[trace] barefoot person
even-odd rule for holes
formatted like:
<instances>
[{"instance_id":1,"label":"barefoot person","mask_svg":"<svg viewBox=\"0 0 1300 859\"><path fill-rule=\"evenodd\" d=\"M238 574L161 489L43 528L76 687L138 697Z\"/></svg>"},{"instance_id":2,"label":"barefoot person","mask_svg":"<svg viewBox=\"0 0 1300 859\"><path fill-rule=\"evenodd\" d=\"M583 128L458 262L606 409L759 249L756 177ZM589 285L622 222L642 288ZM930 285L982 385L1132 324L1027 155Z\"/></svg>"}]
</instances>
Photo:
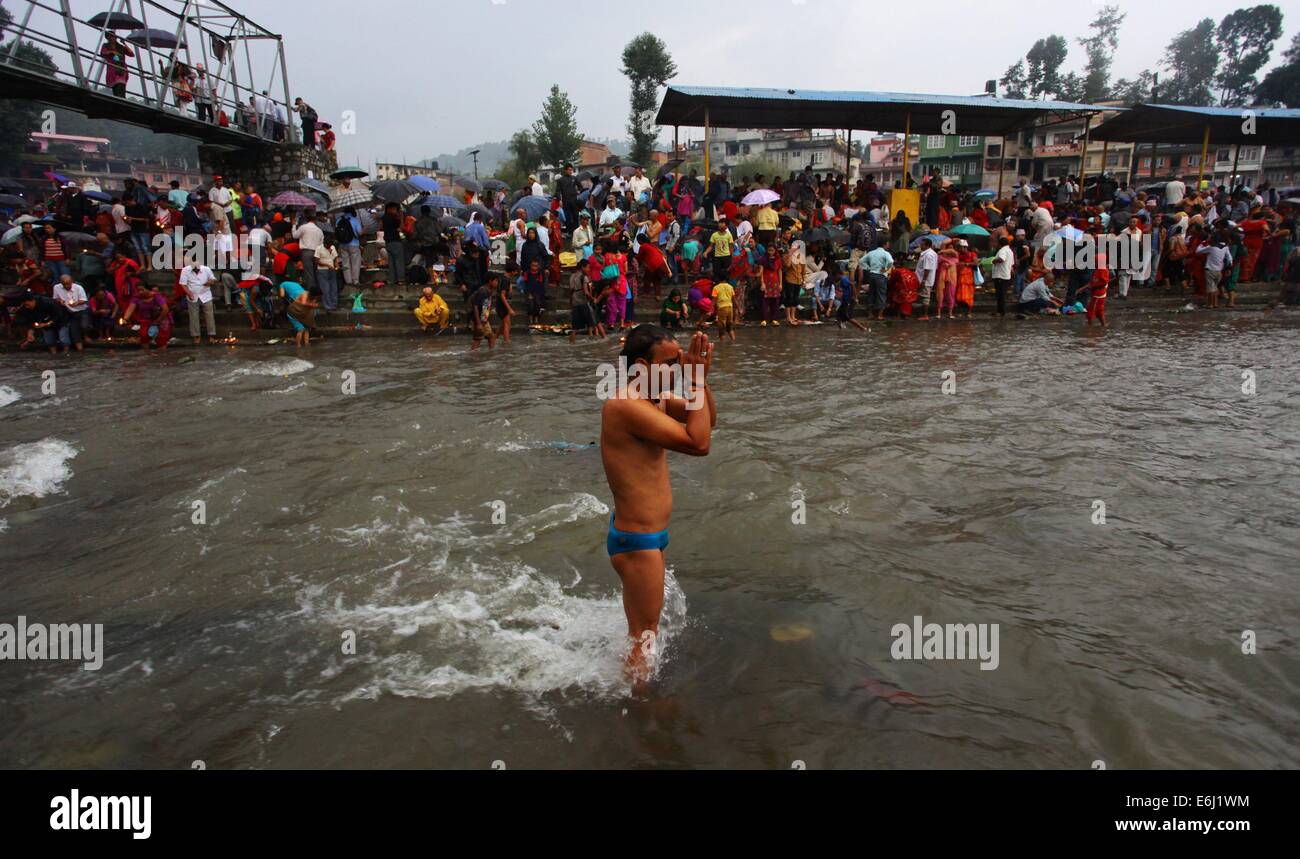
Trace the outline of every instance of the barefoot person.
<instances>
[{"instance_id":1,"label":"barefoot person","mask_svg":"<svg viewBox=\"0 0 1300 859\"><path fill-rule=\"evenodd\" d=\"M713 348L704 332L696 332L686 353L664 328L644 324L629 332L622 353L632 382L608 399L603 406L601 446L604 468L615 502L607 542L611 563L621 579L631 647L626 663L629 678L636 684L648 680L664 600L665 550L669 543L668 528L673 506L666 453L670 450L696 457L707 456L717 415L716 404L707 383ZM651 399L649 390L636 382L637 367L642 379L657 378L665 371L680 369L687 399L667 397Z\"/></svg>"}]
</instances>

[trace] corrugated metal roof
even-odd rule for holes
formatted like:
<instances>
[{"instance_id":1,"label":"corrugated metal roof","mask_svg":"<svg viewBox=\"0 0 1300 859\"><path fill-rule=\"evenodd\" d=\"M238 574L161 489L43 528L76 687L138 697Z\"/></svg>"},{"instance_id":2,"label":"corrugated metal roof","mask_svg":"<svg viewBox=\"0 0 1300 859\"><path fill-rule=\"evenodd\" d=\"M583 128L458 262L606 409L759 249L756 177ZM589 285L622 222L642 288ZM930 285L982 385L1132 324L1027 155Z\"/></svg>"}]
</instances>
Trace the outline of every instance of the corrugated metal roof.
<instances>
[{"instance_id":1,"label":"corrugated metal roof","mask_svg":"<svg viewBox=\"0 0 1300 859\"><path fill-rule=\"evenodd\" d=\"M929 134L997 135L1010 133L1052 113L1095 113L1108 108L1080 103L999 98L991 96L973 96L862 91L832 91L791 89L673 86L667 89L657 120L660 125L703 126L706 109L712 126L732 128L841 128L902 132L910 126L912 133ZM956 130L950 132L948 119L956 119Z\"/></svg>"},{"instance_id":2,"label":"corrugated metal roof","mask_svg":"<svg viewBox=\"0 0 1300 859\"><path fill-rule=\"evenodd\" d=\"M1210 144L1263 145L1292 145L1300 143L1300 109L1226 107L1205 107L1176 105L1149 104L1139 105L1102 123L1091 131L1095 140L1143 143L1202 144L1208 127Z\"/></svg>"}]
</instances>

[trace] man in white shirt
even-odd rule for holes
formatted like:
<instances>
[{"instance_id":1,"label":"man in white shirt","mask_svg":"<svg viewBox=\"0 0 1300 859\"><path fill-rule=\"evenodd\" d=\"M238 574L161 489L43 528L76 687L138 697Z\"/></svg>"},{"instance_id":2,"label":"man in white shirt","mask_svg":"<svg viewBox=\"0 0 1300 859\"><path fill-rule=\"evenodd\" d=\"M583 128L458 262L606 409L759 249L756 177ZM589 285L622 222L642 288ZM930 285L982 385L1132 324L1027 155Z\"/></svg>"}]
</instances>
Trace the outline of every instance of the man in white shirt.
<instances>
[{"instance_id":1,"label":"man in white shirt","mask_svg":"<svg viewBox=\"0 0 1300 859\"><path fill-rule=\"evenodd\" d=\"M1197 250L1197 254L1205 254L1205 284L1207 299L1206 308L1217 308L1219 295L1224 272L1231 270L1234 262L1231 252L1222 241L1216 239L1213 243L1200 246ZM1228 292L1227 297L1231 307L1235 302L1235 292Z\"/></svg>"},{"instance_id":2,"label":"man in white shirt","mask_svg":"<svg viewBox=\"0 0 1300 859\"><path fill-rule=\"evenodd\" d=\"M615 196L611 193L607 199L606 208L601 211L598 224L602 228L612 225L624 216L624 212L618 208Z\"/></svg>"},{"instance_id":3,"label":"man in white shirt","mask_svg":"<svg viewBox=\"0 0 1300 859\"><path fill-rule=\"evenodd\" d=\"M628 188L633 198L636 203L648 203L652 184L648 177L644 176L644 170L640 167L636 167L635 174L628 182Z\"/></svg>"},{"instance_id":4,"label":"man in white shirt","mask_svg":"<svg viewBox=\"0 0 1300 859\"><path fill-rule=\"evenodd\" d=\"M574 248L580 252L584 260L590 258L594 251L594 243L595 235L590 224L590 214L584 209L579 216L580 225L574 232L572 240Z\"/></svg>"},{"instance_id":5,"label":"man in white shirt","mask_svg":"<svg viewBox=\"0 0 1300 859\"><path fill-rule=\"evenodd\" d=\"M200 345L200 311L201 309L208 329L209 344L216 340L216 332L213 297L211 288L217 281L211 269L196 260L181 270L179 280L188 300L188 310L190 333L195 345Z\"/></svg>"},{"instance_id":6,"label":"man in white shirt","mask_svg":"<svg viewBox=\"0 0 1300 859\"><path fill-rule=\"evenodd\" d=\"M920 283L918 294L920 300L921 310L920 320L925 321L929 319L928 310L929 304L936 279L938 264L938 255L934 248L933 243L927 240L916 267L915 273Z\"/></svg>"},{"instance_id":7,"label":"man in white shirt","mask_svg":"<svg viewBox=\"0 0 1300 859\"><path fill-rule=\"evenodd\" d=\"M54 298L69 311L68 335L71 343L77 351L84 351L83 339L84 332L90 327L87 297L83 287L74 281L70 275L64 274L54 288Z\"/></svg>"},{"instance_id":8,"label":"man in white shirt","mask_svg":"<svg viewBox=\"0 0 1300 859\"><path fill-rule=\"evenodd\" d=\"M534 196L544 196L544 189L535 175L531 175L527 178L530 185L530 194Z\"/></svg>"},{"instance_id":9,"label":"man in white shirt","mask_svg":"<svg viewBox=\"0 0 1300 859\"><path fill-rule=\"evenodd\" d=\"M621 197L626 194L628 188L627 181L621 174L621 167L616 166L610 179L610 187L611 193Z\"/></svg>"},{"instance_id":10,"label":"man in white shirt","mask_svg":"<svg viewBox=\"0 0 1300 859\"><path fill-rule=\"evenodd\" d=\"M303 219L292 231L292 237L299 242L303 275L303 285L312 295L317 291L318 285L316 274L315 252L324 243L324 232L312 219Z\"/></svg>"},{"instance_id":11,"label":"man in white shirt","mask_svg":"<svg viewBox=\"0 0 1300 859\"><path fill-rule=\"evenodd\" d=\"M227 222L233 198L232 192L223 183L223 177L216 174L213 178L213 184L208 193L208 199L211 204L210 213L215 226Z\"/></svg>"},{"instance_id":12,"label":"man in white shirt","mask_svg":"<svg viewBox=\"0 0 1300 859\"><path fill-rule=\"evenodd\" d=\"M1127 300L1131 284L1135 277L1140 280L1145 280L1147 276L1147 268L1150 264L1150 253L1142 253L1143 232L1140 219L1134 216L1129 219L1128 224L1118 237L1121 244L1127 247L1127 253L1120 257L1120 262L1126 262L1129 264L1116 270L1116 278L1119 298ZM1140 261L1143 266L1139 269L1133 269L1133 264Z\"/></svg>"},{"instance_id":13,"label":"man in white shirt","mask_svg":"<svg viewBox=\"0 0 1300 859\"><path fill-rule=\"evenodd\" d=\"M1051 212L1041 206L1035 201L1030 201L1030 216L1029 220L1034 232L1034 243L1036 247L1041 248L1045 247L1049 236L1054 232L1054 223Z\"/></svg>"},{"instance_id":14,"label":"man in white shirt","mask_svg":"<svg viewBox=\"0 0 1300 859\"><path fill-rule=\"evenodd\" d=\"M1011 248L1011 239L1004 234L998 241L999 246L992 265L991 276L995 290L998 316L1006 316L1006 297L1011 281L1015 260L1015 255Z\"/></svg>"},{"instance_id":15,"label":"man in white shirt","mask_svg":"<svg viewBox=\"0 0 1300 859\"><path fill-rule=\"evenodd\" d=\"M1181 204L1186 195L1186 184L1176 177L1166 184L1164 194L1166 206L1168 211L1175 211Z\"/></svg>"}]
</instances>

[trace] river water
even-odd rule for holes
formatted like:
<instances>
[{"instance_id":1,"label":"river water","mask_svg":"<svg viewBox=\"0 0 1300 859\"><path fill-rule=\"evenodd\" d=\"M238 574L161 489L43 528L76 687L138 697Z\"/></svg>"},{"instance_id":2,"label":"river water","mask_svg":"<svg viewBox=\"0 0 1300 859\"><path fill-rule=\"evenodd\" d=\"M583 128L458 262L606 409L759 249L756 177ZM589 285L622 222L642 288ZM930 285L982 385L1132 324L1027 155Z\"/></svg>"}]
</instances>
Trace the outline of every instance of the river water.
<instances>
[{"instance_id":1,"label":"river water","mask_svg":"<svg viewBox=\"0 0 1300 859\"><path fill-rule=\"evenodd\" d=\"M708 459L671 458L676 499L661 664L649 695L629 696L619 673L625 620L604 548L609 499L599 460L596 366L615 355L615 344L520 336L506 350L470 354L467 339L330 341L298 355L279 346L72 358L7 355L0 363L0 622L103 623L106 655L97 673L67 662L0 662L0 767L235 767L524 768L725 767L900 768L1248 768L1298 767L1300 535L1300 328L1286 316L1176 314L1121 321L1103 336L1060 322L903 324L859 335L833 329L744 331L738 344L720 346L713 379L722 418ZM894 660L892 626L923 622L998 624L998 668L967 660ZM41 371L54 367L57 391L43 396ZM1254 371L1255 395L1243 393L1243 370Z\"/></svg>"}]
</instances>

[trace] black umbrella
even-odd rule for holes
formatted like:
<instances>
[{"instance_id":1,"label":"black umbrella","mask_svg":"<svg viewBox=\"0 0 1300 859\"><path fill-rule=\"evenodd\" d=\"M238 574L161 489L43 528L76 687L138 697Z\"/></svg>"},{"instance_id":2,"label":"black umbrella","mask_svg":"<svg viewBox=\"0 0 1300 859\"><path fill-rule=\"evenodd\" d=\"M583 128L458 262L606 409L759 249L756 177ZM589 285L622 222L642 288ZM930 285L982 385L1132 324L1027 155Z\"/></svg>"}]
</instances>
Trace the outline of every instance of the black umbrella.
<instances>
[{"instance_id":1,"label":"black umbrella","mask_svg":"<svg viewBox=\"0 0 1300 859\"><path fill-rule=\"evenodd\" d=\"M175 34L160 29L138 29L131 32L125 37L126 41L142 46L158 49L173 49L185 46L184 37L178 42Z\"/></svg>"},{"instance_id":2,"label":"black umbrella","mask_svg":"<svg viewBox=\"0 0 1300 859\"><path fill-rule=\"evenodd\" d=\"M483 186L477 181L471 178L463 177L453 177L452 183L459 186L472 193L481 193Z\"/></svg>"},{"instance_id":3,"label":"black umbrella","mask_svg":"<svg viewBox=\"0 0 1300 859\"><path fill-rule=\"evenodd\" d=\"M590 171L582 171L577 173L574 178L579 181L594 180L598 174L596 174Z\"/></svg>"},{"instance_id":4,"label":"black umbrella","mask_svg":"<svg viewBox=\"0 0 1300 859\"><path fill-rule=\"evenodd\" d=\"M490 178L482 182L483 189L495 191L498 190L508 190L510 185L498 179Z\"/></svg>"},{"instance_id":5,"label":"black umbrella","mask_svg":"<svg viewBox=\"0 0 1300 859\"><path fill-rule=\"evenodd\" d=\"M23 198L18 196L7 194L0 194L0 206L18 208L28 208L31 204Z\"/></svg>"},{"instance_id":6,"label":"black umbrella","mask_svg":"<svg viewBox=\"0 0 1300 859\"><path fill-rule=\"evenodd\" d=\"M467 208L471 214L476 213L480 216L480 220L486 224L495 217L495 213L490 209L480 204L472 204Z\"/></svg>"},{"instance_id":7,"label":"black umbrella","mask_svg":"<svg viewBox=\"0 0 1300 859\"><path fill-rule=\"evenodd\" d=\"M388 202L403 203L407 200L422 193L418 185L405 180L378 181L371 186L371 191L375 198Z\"/></svg>"},{"instance_id":8,"label":"black umbrella","mask_svg":"<svg viewBox=\"0 0 1300 859\"><path fill-rule=\"evenodd\" d=\"M100 29L121 30L135 30L144 28L145 24L129 14L120 12L102 12L89 19L88 24L93 27Z\"/></svg>"},{"instance_id":9,"label":"black umbrella","mask_svg":"<svg viewBox=\"0 0 1300 859\"><path fill-rule=\"evenodd\" d=\"M684 159L671 159L658 170L657 178L661 178L673 171L679 166L684 163Z\"/></svg>"},{"instance_id":10,"label":"black umbrella","mask_svg":"<svg viewBox=\"0 0 1300 859\"><path fill-rule=\"evenodd\" d=\"M444 229L462 229L467 226L467 222L453 215L444 215L439 221L440 226Z\"/></svg>"}]
</instances>

